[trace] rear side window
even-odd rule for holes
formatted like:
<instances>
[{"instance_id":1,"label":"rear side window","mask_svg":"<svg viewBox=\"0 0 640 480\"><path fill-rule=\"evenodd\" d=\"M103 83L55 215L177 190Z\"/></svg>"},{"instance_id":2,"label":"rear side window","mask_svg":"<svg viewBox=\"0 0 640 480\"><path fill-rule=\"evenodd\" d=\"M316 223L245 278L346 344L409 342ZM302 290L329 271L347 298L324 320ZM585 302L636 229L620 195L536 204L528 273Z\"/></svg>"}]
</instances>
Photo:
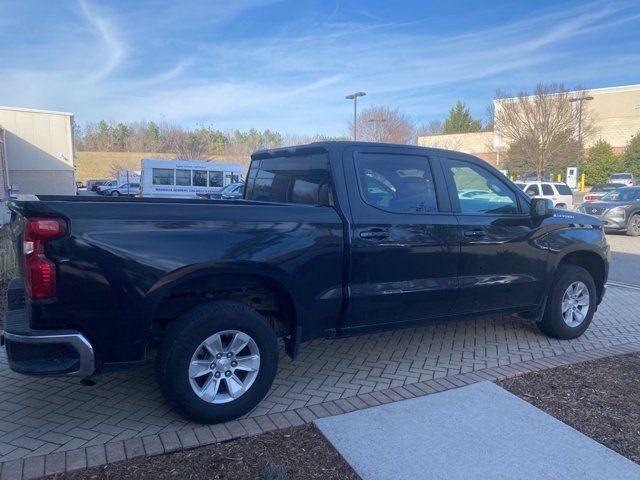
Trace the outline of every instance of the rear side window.
<instances>
[{"instance_id":1,"label":"rear side window","mask_svg":"<svg viewBox=\"0 0 640 480\"><path fill-rule=\"evenodd\" d=\"M174 185L174 169L152 168L152 181L153 185Z\"/></svg>"},{"instance_id":2,"label":"rear side window","mask_svg":"<svg viewBox=\"0 0 640 480\"><path fill-rule=\"evenodd\" d=\"M553 196L554 194L553 188L548 184L542 184L542 189L543 195L549 196Z\"/></svg>"},{"instance_id":3,"label":"rear side window","mask_svg":"<svg viewBox=\"0 0 640 480\"><path fill-rule=\"evenodd\" d=\"M222 187L223 185L223 172L219 171L210 171L208 172L209 178L209 187Z\"/></svg>"},{"instance_id":4,"label":"rear side window","mask_svg":"<svg viewBox=\"0 0 640 480\"><path fill-rule=\"evenodd\" d=\"M356 163L361 195L364 201L368 204L384 210L400 213L423 213L436 212L438 208L434 184L428 158L419 156L391 154L364 154L358 156Z\"/></svg>"},{"instance_id":5,"label":"rear side window","mask_svg":"<svg viewBox=\"0 0 640 480\"><path fill-rule=\"evenodd\" d=\"M538 185L530 185L530 186L526 188L525 192L530 195L534 196L538 196L540 195L540 191L538 187Z\"/></svg>"},{"instance_id":6,"label":"rear side window","mask_svg":"<svg viewBox=\"0 0 640 480\"><path fill-rule=\"evenodd\" d=\"M187 170L177 169L176 172L176 185L181 186L191 186L191 170Z\"/></svg>"},{"instance_id":7,"label":"rear side window","mask_svg":"<svg viewBox=\"0 0 640 480\"><path fill-rule=\"evenodd\" d=\"M197 186L206 187L207 185L207 172L202 170L194 170L193 173L193 186Z\"/></svg>"},{"instance_id":8,"label":"rear side window","mask_svg":"<svg viewBox=\"0 0 640 480\"><path fill-rule=\"evenodd\" d=\"M568 185L562 184L558 184L556 185L555 185L557 190L560 195L572 195L573 193L571 189ZM601 191L603 190L598 190Z\"/></svg>"},{"instance_id":9,"label":"rear side window","mask_svg":"<svg viewBox=\"0 0 640 480\"><path fill-rule=\"evenodd\" d=\"M245 199L261 201L285 203L296 203L312 205L333 205L333 197L328 159L325 154L315 154L306 156L282 157L270 158L252 161L246 184Z\"/></svg>"}]
</instances>

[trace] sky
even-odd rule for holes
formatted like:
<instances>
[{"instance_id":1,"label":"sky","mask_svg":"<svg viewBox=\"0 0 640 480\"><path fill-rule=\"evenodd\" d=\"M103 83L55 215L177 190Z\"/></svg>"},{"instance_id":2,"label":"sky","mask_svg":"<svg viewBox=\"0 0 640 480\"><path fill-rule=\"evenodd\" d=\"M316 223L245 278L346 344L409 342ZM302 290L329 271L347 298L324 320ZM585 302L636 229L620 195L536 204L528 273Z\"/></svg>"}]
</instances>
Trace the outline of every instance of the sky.
<instances>
[{"instance_id":1,"label":"sky","mask_svg":"<svg viewBox=\"0 0 640 480\"><path fill-rule=\"evenodd\" d=\"M166 121L192 127L200 125L223 129L272 129L283 133L345 135L353 106L344 96L355 91L365 91L359 107L382 106L398 108L419 123L442 118L458 99L466 103L475 117L482 118L497 90L514 93L533 90L538 82L561 83L568 87L595 88L640 83L640 1L528 1L429 1L425 0L309 1L305 0L117 1L72 0L0 2L0 105L68 111L81 123L103 119L115 121Z\"/></svg>"}]
</instances>

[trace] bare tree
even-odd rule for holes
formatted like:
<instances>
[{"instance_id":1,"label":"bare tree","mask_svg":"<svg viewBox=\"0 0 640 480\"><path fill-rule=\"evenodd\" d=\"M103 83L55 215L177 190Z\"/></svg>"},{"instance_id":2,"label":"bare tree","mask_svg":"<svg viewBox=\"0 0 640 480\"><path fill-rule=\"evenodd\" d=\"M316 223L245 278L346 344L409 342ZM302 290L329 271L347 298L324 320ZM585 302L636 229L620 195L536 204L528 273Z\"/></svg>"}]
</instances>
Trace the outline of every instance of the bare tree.
<instances>
[{"instance_id":1,"label":"bare tree","mask_svg":"<svg viewBox=\"0 0 640 480\"><path fill-rule=\"evenodd\" d=\"M585 109L581 109L581 118L578 118L578 102L574 100L586 96L586 91L566 91L562 85L551 85L539 84L532 95L521 93L517 97L501 94L497 95L494 126L502 144L507 146L508 167L517 173L532 169L540 180L544 171L555 171L573 162L580 162L583 140L594 134L594 123L592 117Z\"/></svg>"},{"instance_id":2,"label":"bare tree","mask_svg":"<svg viewBox=\"0 0 640 480\"><path fill-rule=\"evenodd\" d=\"M178 126L166 124L163 127L163 135L171 152L175 154L177 160L207 160L211 157L208 151L208 145L192 131L186 131Z\"/></svg>"},{"instance_id":3,"label":"bare tree","mask_svg":"<svg viewBox=\"0 0 640 480\"><path fill-rule=\"evenodd\" d=\"M439 135L443 133L443 125L441 120L431 120L426 123L424 123L417 127L416 132L416 139L422 136L426 136Z\"/></svg>"},{"instance_id":4,"label":"bare tree","mask_svg":"<svg viewBox=\"0 0 640 480\"><path fill-rule=\"evenodd\" d=\"M412 120L406 115L400 112L399 109L393 109L385 107L371 107L358 114L357 125L358 138L364 141L383 142L389 143L408 144L412 143L415 136L415 126ZM353 125L350 121L349 129L353 131Z\"/></svg>"}]
</instances>

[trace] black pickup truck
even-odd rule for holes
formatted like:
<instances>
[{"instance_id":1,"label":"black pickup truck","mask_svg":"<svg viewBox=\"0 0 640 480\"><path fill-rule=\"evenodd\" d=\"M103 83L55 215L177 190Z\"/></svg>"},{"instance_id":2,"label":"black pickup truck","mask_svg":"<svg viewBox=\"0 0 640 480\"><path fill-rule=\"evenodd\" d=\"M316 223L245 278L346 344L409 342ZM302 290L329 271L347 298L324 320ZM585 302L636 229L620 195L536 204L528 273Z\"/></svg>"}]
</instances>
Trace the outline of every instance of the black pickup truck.
<instances>
[{"instance_id":1,"label":"black pickup truck","mask_svg":"<svg viewBox=\"0 0 640 480\"><path fill-rule=\"evenodd\" d=\"M283 338L286 351L295 358L302 342L490 313L513 313L538 323L543 333L563 340L577 337L587 329L606 289L609 250L600 220L583 214L554 209L547 199L531 199L489 164L463 153L409 146L345 142L329 142L253 153L243 199L235 201L81 197L41 197L34 201L13 201L11 224L22 276L11 285L3 338L12 370L26 374L88 376L145 360L155 351L158 383L170 404L185 416L197 422L221 422L237 417L254 408L269 390L278 367L278 336Z\"/></svg>"}]
</instances>

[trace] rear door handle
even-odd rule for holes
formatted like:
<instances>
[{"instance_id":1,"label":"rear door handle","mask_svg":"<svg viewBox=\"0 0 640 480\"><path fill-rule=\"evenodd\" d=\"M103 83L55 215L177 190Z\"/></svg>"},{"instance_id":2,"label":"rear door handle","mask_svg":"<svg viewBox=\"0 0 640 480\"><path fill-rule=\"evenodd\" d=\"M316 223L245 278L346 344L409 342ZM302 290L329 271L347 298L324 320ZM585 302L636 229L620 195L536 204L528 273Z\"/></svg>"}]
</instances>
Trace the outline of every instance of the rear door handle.
<instances>
[{"instance_id":1,"label":"rear door handle","mask_svg":"<svg viewBox=\"0 0 640 480\"><path fill-rule=\"evenodd\" d=\"M389 231L379 228L373 228L373 229L361 231L359 235L361 238L366 239L381 240L389 237Z\"/></svg>"},{"instance_id":2,"label":"rear door handle","mask_svg":"<svg viewBox=\"0 0 640 480\"><path fill-rule=\"evenodd\" d=\"M485 236L485 234L484 230L468 230L464 232L464 235L467 237L477 238Z\"/></svg>"}]
</instances>

